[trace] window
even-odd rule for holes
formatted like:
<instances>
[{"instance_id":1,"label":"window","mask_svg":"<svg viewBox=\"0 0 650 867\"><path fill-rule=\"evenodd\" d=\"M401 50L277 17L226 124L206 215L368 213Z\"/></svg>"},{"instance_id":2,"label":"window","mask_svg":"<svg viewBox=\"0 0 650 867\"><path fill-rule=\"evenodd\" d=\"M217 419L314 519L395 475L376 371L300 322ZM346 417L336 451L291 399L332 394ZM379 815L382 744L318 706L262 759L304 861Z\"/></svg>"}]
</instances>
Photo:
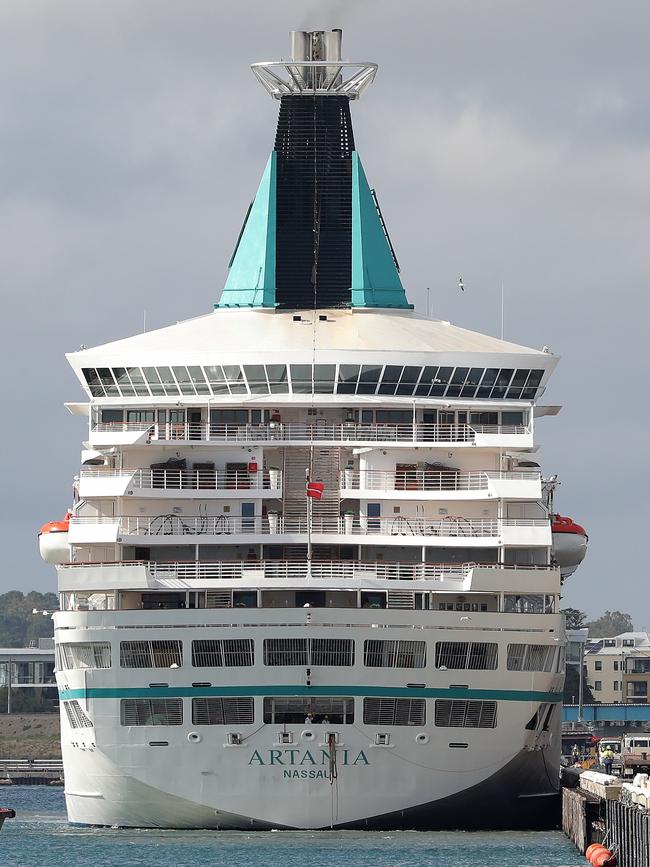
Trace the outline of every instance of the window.
<instances>
[{"instance_id":1,"label":"window","mask_svg":"<svg viewBox=\"0 0 650 867\"><path fill-rule=\"evenodd\" d=\"M192 641L192 667L235 667L252 666L254 662L253 639L205 639Z\"/></svg>"},{"instance_id":2,"label":"window","mask_svg":"<svg viewBox=\"0 0 650 867\"><path fill-rule=\"evenodd\" d=\"M601 691L602 689L602 681L598 680L596 680L594 684L594 687L595 691Z\"/></svg>"},{"instance_id":3,"label":"window","mask_svg":"<svg viewBox=\"0 0 650 867\"><path fill-rule=\"evenodd\" d=\"M622 646L625 647L634 647L635 643L634 639L622 639Z\"/></svg>"},{"instance_id":4,"label":"window","mask_svg":"<svg viewBox=\"0 0 650 867\"><path fill-rule=\"evenodd\" d=\"M498 663L498 647L497 643L475 642L436 642L436 668L479 670L496 670Z\"/></svg>"},{"instance_id":5,"label":"window","mask_svg":"<svg viewBox=\"0 0 650 867\"><path fill-rule=\"evenodd\" d=\"M594 666L596 671L602 671L602 661L600 660L595 660Z\"/></svg>"},{"instance_id":6,"label":"window","mask_svg":"<svg viewBox=\"0 0 650 867\"><path fill-rule=\"evenodd\" d=\"M616 643L615 639L605 639L603 643L605 648L606 647L615 647Z\"/></svg>"},{"instance_id":7,"label":"window","mask_svg":"<svg viewBox=\"0 0 650 867\"><path fill-rule=\"evenodd\" d=\"M120 665L124 668L168 668L173 665L177 667L182 665L182 642L177 640L153 640L151 641L123 641L120 645Z\"/></svg>"},{"instance_id":8,"label":"window","mask_svg":"<svg viewBox=\"0 0 650 867\"><path fill-rule=\"evenodd\" d=\"M513 671L527 671L550 672L553 670L553 664L556 647L549 645L539 645L509 644L508 648L507 669Z\"/></svg>"},{"instance_id":9,"label":"window","mask_svg":"<svg viewBox=\"0 0 650 867\"><path fill-rule=\"evenodd\" d=\"M264 723L295 724L303 725L308 716L314 724L350 724L354 722L354 699L350 697L299 696L280 696L278 697L265 697L263 704Z\"/></svg>"},{"instance_id":10,"label":"window","mask_svg":"<svg viewBox=\"0 0 650 867\"><path fill-rule=\"evenodd\" d=\"M300 665L305 667L321 665L330 666L350 666L354 664L354 642L350 639L288 639L264 639L264 664L271 666Z\"/></svg>"},{"instance_id":11,"label":"window","mask_svg":"<svg viewBox=\"0 0 650 867\"><path fill-rule=\"evenodd\" d=\"M101 422L104 424L120 424L123 422L124 412L122 409L112 409L102 408L101 413Z\"/></svg>"},{"instance_id":12,"label":"window","mask_svg":"<svg viewBox=\"0 0 650 867\"><path fill-rule=\"evenodd\" d=\"M120 704L120 720L122 726L148 726L171 725L182 725L183 719L183 708L182 699L178 698L171 699L121 699Z\"/></svg>"},{"instance_id":13,"label":"window","mask_svg":"<svg viewBox=\"0 0 650 867\"><path fill-rule=\"evenodd\" d=\"M93 723L87 715L85 714L77 700L70 701L64 701L63 703L70 727L74 729L92 727Z\"/></svg>"},{"instance_id":14,"label":"window","mask_svg":"<svg viewBox=\"0 0 650 867\"><path fill-rule=\"evenodd\" d=\"M504 612L509 613L534 614L552 613L553 609L553 596L546 596L539 594L529 594L523 595L509 594L505 594L504 605Z\"/></svg>"},{"instance_id":15,"label":"window","mask_svg":"<svg viewBox=\"0 0 650 867\"><path fill-rule=\"evenodd\" d=\"M613 664L613 667L614 671L618 671L619 669L619 663L616 659Z\"/></svg>"},{"instance_id":16,"label":"window","mask_svg":"<svg viewBox=\"0 0 650 867\"><path fill-rule=\"evenodd\" d=\"M441 727L457 727L496 728L497 705L496 701L485 701L437 699L435 703L435 725Z\"/></svg>"},{"instance_id":17,"label":"window","mask_svg":"<svg viewBox=\"0 0 650 867\"><path fill-rule=\"evenodd\" d=\"M235 697L231 698L213 697L192 698L192 724L197 725L242 725L254 723L254 706L252 697Z\"/></svg>"},{"instance_id":18,"label":"window","mask_svg":"<svg viewBox=\"0 0 650 867\"><path fill-rule=\"evenodd\" d=\"M363 720L365 725L384 726L422 726L426 724L426 703L424 699L393 698L365 698L363 705Z\"/></svg>"},{"instance_id":19,"label":"window","mask_svg":"<svg viewBox=\"0 0 650 867\"><path fill-rule=\"evenodd\" d=\"M60 643L56 645L57 668L61 670L82 669L107 669L111 667L111 650L109 642L90 642L86 643Z\"/></svg>"},{"instance_id":20,"label":"window","mask_svg":"<svg viewBox=\"0 0 650 867\"><path fill-rule=\"evenodd\" d=\"M613 683L613 687L614 691L619 691L620 687L619 681L615 680Z\"/></svg>"},{"instance_id":21,"label":"window","mask_svg":"<svg viewBox=\"0 0 650 867\"><path fill-rule=\"evenodd\" d=\"M425 641L405 640L365 640L364 645L364 665L370 667L407 668L424 668L426 664L426 645Z\"/></svg>"}]
</instances>

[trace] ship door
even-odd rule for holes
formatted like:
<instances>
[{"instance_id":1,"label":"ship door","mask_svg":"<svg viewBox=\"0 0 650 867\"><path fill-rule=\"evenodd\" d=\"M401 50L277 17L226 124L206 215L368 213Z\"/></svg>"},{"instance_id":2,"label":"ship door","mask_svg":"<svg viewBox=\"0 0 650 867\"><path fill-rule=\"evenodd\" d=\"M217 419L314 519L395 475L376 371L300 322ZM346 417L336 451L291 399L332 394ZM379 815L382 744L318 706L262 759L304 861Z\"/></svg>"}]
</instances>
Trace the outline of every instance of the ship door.
<instances>
[{"instance_id":1,"label":"ship door","mask_svg":"<svg viewBox=\"0 0 650 867\"><path fill-rule=\"evenodd\" d=\"M189 439L201 439L201 428L202 416L201 409L188 409Z\"/></svg>"}]
</instances>

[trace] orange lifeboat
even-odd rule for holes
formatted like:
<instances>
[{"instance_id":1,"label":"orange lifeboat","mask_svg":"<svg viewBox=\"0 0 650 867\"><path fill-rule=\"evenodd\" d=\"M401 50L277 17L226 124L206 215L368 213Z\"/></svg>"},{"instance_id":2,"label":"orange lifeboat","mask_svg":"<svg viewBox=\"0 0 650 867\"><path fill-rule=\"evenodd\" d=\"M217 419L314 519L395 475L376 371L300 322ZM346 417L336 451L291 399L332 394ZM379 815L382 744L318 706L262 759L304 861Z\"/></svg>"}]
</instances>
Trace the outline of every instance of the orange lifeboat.
<instances>
[{"instance_id":1,"label":"orange lifeboat","mask_svg":"<svg viewBox=\"0 0 650 867\"><path fill-rule=\"evenodd\" d=\"M68 541L69 524L72 513L68 511L63 521L52 521L45 524L40 528L38 536L39 542L39 549L41 556L46 562L54 564L66 563L70 561L70 551Z\"/></svg>"},{"instance_id":2,"label":"orange lifeboat","mask_svg":"<svg viewBox=\"0 0 650 867\"><path fill-rule=\"evenodd\" d=\"M552 555L555 562L559 565L562 577L567 578L573 573L584 559L587 550L588 536L584 528L576 523L570 518L556 514L551 516L552 544Z\"/></svg>"}]
</instances>

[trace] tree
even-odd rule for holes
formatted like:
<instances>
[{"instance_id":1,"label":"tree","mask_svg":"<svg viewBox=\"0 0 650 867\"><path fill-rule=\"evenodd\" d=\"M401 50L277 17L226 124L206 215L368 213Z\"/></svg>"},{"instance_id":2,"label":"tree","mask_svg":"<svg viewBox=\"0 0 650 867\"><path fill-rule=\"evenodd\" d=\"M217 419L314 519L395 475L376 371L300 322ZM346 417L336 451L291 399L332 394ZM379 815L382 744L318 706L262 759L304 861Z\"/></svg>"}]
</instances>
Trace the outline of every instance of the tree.
<instances>
[{"instance_id":1,"label":"tree","mask_svg":"<svg viewBox=\"0 0 650 867\"><path fill-rule=\"evenodd\" d=\"M584 624L589 630L589 636L595 638L612 637L625 632L629 632L634 630L632 618L630 614L617 611L605 611L604 615L597 619Z\"/></svg>"},{"instance_id":2,"label":"tree","mask_svg":"<svg viewBox=\"0 0 650 867\"><path fill-rule=\"evenodd\" d=\"M566 608L561 611L565 617L565 625L566 629L579 629L584 627L587 615L586 613L574 608Z\"/></svg>"},{"instance_id":3,"label":"tree","mask_svg":"<svg viewBox=\"0 0 650 867\"><path fill-rule=\"evenodd\" d=\"M58 609L58 599L56 594L31 591L25 595L20 591L10 591L0 596L0 646L7 647L24 647L29 645L30 641L36 641L42 637L53 637L53 625L50 617L41 614L33 615L33 610L50 612Z\"/></svg>"}]
</instances>

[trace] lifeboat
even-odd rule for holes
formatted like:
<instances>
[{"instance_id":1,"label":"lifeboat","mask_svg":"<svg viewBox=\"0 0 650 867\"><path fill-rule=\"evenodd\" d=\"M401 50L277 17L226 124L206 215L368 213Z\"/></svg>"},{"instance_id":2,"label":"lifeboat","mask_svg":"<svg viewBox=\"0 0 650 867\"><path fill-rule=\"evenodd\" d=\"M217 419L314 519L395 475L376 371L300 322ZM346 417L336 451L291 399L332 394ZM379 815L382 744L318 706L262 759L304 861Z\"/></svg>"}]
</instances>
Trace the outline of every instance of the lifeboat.
<instances>
[{"instance_id":1,"label":"lifeboat","mask_svg":"<svg viewBox=\"0 0 650 867\"><path fill-rule=\"evenodd\" d=\"M63 521L52 521L45 524L39 529L39 548L41 556L46 562L53 564L66 563L70 561L70 551L68 541L69 524L72 513L68 511Z\"/></svg>"},{"instance_id":2,"label":"lifeboat","mask_svg":"<svg viewBox=\"0 0 650 867\"><path fill-rule=\"evenodd\" d=\"M552 541L552 554L553 558L560 568L562 578L567 578L574 572L584 559L587 550L588 536L584 528L573 521L571 518L555 514L551 518Z\"/></svg>"}]
</instances>

